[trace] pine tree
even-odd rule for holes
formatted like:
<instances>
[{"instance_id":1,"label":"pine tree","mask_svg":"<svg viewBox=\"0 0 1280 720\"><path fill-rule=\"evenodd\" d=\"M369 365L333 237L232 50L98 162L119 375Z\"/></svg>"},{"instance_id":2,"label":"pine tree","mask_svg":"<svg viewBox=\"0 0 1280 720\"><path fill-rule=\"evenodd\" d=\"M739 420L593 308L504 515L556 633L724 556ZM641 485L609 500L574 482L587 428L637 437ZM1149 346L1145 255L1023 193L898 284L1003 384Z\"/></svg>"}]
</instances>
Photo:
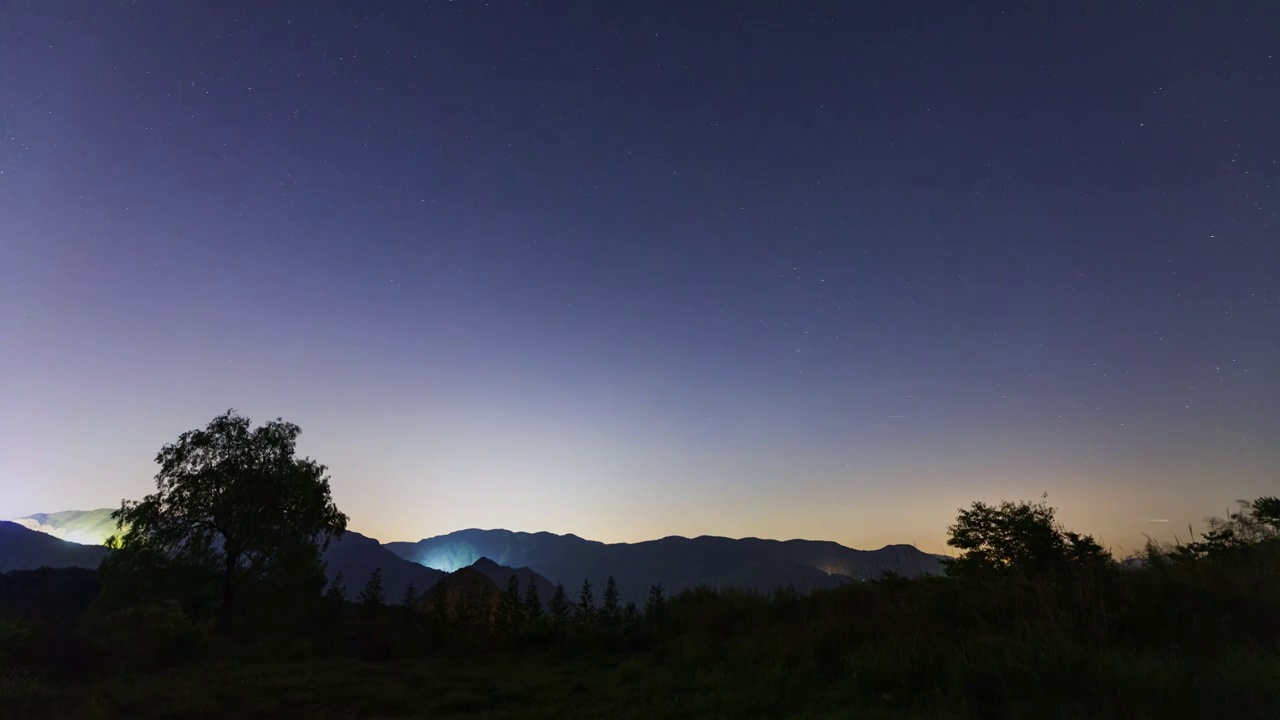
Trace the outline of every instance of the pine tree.
<instances>
[{"instance_id":1,"label":"pine tree","mask_svg":"<svg viewBox=\"0 0 1280 720\"><path fill-rule=\"evenodd\" d=\"M480 591L459 588L456 592L452 606L452 615L451 620L457 628L474 628L479 622L479 617L477 597Z\"/></svg>"},{"instance_id":2,"label":"pine tree","mask_svg":"<svg viewBox=\"0 0 1280 720\"><path fill-rule=\"evenodd\" d=\"M650 622L660 622L665 615L665 596L661 584L651 586L645 609L645 619Z\"/></svg>"},{"instance_id":3,"label":"pine tree","mask_svg":"<svg viewBox=\"0 0 1280 720\"><path fill-rule=\"evenodd\" d=\"M523 607L524 616L532 623L540 619L543 613L543 609L534 577L530 577L528 585L524 596Z\"/></svg>"},{"instance_id":4,"label":"pine tree","mask_svg":"<svg viewBox=\"0 0 1280 720\"><path fill-rule=\"evenodd\" d=\"M622 614L622 621L625 626L630 628L638 624L640 617L635 602L628 602L625 607Z\"/></svg>"},{"instance_id":5,"label":"pine tree","mask_svg":"<svg viewBox=\"0 0 1280 720\"><path fill-rule=\"evenodd\" d=\"M512 628L519 625L522 617L522 607L518 577L512 573L508 580L506 588L500 600L498 612L498 621L503 627Z\"/></svg>"},{"instance_id":6,"label":"pine tree","mask_svg":"<svg viewBox=\"0 0 1280 720\"><path fill-rule=\"evenodd\" d=\"M595 614L594 594L589 579L585 579L580 594L579 601L575 609L575 618L580 624L585 624L591 621Z\"/></svg>"},{"instance_id":7,"label":"pine tree","mask_svg":"<svg viewBox=\"0 0 1280 720\"><path fill-rule=\"evenodd\" d=\"M401 603L404 608L411 610L416 610L420 600L420 596L417 591L414 583L410 582L406 588L405 594Z\"/></svg>"},{"instance_id":8,"label":"pine tree","mask_svg":"<svg viewBox=\"0 0 1280 720\"><path fill-rule=\"evenodd\" d=\"M382 608L385 604L385 598L383 593L382 572L380 567L376 567L371 574L364 588L359 595L359 601L367 610L373 610Z\"/></svg>"},{"instance_id":9,"label":"pine tree","mask_svg":"<svg viewBox=\"0 0 1280 720\"><path fill-rule=\"evenodd\" d=\"M333 578L326 590L324 597L328 602L338 604L345 602L346 598L346 587L343 573L339 571Z\"/></svg>"},{"instance_id":10,"label":"pine tree","mask_svg":"<svg viewBox=\"0 0 1280 720\"><path fill-rule=\"evenodd\" d=\"M455 605L455 620L458 625L465 628L480 629L485 629L489 628L494 619L493 591L491 584L469 590L459 596L458 601Z\"/></svg>"},{"instance_id":11,"label":"pine tree","mask_svg":"<svg viewBox=\"0 0 1280 720\"><path fill-rule=\"evenodd\" d=\"M570 615L572 609L569 601L567 597L567 593L562 583L556 586L555 592L549 604L549 611L553 619L558 625L562 625L566 623Z\"/></svg>"},{"instance_id":12,"label":"pine tree","mask_svg":"<svg viewBox=\"0 0 1280 720\"><path fill-rule=\"evenodd\" d=\"M440 578L432 587L430 591L430 599L428 605L428 610L438 621L443 622L449 620L449 603L448 588L443 578Z\"/></svg>"},{"instance_id":13,"label":"pine tree","mask_svg":"<svg viewBox=\"0 0 1280 720\"><path fill-rule=\"evenodd\" d=\"M621 612L619 592L614 577L610 575L607 580L606 587L603 597L603 604L601 614L606 623L613 625L618 623L621 619Z\"/></svg>"}]
</instances>

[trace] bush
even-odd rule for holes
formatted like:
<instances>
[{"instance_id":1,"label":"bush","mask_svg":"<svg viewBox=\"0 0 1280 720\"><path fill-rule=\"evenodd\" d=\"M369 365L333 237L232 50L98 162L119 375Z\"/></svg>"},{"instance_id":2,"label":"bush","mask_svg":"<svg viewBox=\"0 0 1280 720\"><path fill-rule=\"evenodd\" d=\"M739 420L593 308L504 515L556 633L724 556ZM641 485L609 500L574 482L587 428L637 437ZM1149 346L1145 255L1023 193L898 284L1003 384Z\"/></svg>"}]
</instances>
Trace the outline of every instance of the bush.
<instances>
[{"instance_id":1,"label":"bush","mask_svg":"<svg viewBox=\"0 0 1280 720\"><path fill-rule=\"evenodd\" d=\"M20 621L10 618L0 618L0 666L7 667L12 666L20 650L24 645L31 633L30 628Z\"/></svg>"},{"instance_id":2,"label":"bush","mask_svg":"<svg viewBox=\"0 0 1280 720\"><path fill-rule=\"evenodd\" d=\"M149 668L176 663L191 658L207 643L210 629L207 624L198 624L185 614L176 601L168 600L137 607L124 609L106 615L101 621L88 629L91 636L100 643L124 665L136 668Z\"/></svg>"}]
</instances>

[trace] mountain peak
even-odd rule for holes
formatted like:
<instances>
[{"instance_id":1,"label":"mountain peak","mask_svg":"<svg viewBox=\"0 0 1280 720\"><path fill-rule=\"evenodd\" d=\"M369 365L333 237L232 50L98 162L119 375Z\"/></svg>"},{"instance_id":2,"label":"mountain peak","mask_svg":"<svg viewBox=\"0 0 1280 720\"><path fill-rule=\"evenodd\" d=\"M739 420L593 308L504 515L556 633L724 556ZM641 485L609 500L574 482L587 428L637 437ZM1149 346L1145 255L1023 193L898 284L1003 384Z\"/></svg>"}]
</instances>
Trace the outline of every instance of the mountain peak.
<instances>
[{"instance_id":1,"label":"mountain peak","mask_svg":"<svg viewBox=\"0 0 1280 720\"><path fill-rule=\"evenodd\" d=\"M483 571L501 589L514 573L524 587L528 584L527 572L545 579L546 585L534 580L544 601L556 582L572 588L589 579L593 586L603 587L609 577L614 577L624 601L643 602L651 586L660 584L669 594L701 585L735 588L765 593L788 587L803 591L840 586L852 579L876 579L887 569L906 576L940 573L940 560L911 546L891 546L878 550L856 550L830 541L743 539L709 536L690 538L675 535L656 540L632 543L604 543L567 535L469 529L412 543L388 543L388 549L408 560L443 569L470 567Z\"/></svg>"},{"instance_id":2,"label":"mountain peak","mask_svg":"<svg viewBox=\"0 0 1280 720\"><path fill-rule=\"evenodd\" d=\"M502 568L503 566L487 557L483 556L469 566L483 572L489 570Z\"/></svg>"}]
</instances>

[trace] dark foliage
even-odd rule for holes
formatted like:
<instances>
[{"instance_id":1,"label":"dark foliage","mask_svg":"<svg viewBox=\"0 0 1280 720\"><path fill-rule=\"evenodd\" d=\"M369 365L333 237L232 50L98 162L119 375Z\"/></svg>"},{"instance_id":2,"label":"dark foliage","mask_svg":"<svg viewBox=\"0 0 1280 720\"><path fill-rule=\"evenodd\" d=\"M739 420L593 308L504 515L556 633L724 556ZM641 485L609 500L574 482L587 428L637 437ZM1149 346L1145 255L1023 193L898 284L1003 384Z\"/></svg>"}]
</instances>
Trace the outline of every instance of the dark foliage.
<instances>
[{"instance_id":1,"label":"dark foliage","mask_svg":"<svg viewBox=\"0 0 1280 720\"><path fill-rule=\"evenodd\" d=\"M579 599L574 611L574 620L581 625L586 625L592 622L596 615L596 610L593 590L589 580L585 580L579 595Z\"/></svg>"},{"instance_id":2,"label":"dark foliage","mask_svg":"<svg viewBox=\"0 0 1280 720\"><path fill-rule=\"evenodd\" d=\"M183 594L200 591L210 580L219 585L221 622L229 629L244 591L290 594L324 579L319 555L333 536L344 532L347 518L333 504L324 465L294 455L299 427L279 419L253 429L249 419L229 411L213 419L206 428L183 433L176 442L164 446L157 456L156 492L140 501L126 501L114 515L122 534L110 543L117 550L104 566L104 575L122 585L151 578L157 581L143 591L155 596L167 588L186 588ZM188 611L202 609L189 595L183 604Z\"/></svg>"},{"instance_id":3,"label":"dark foliage","mask_svg":"<svg viewBox=\"0 0 1280 720\"><path fill-rule=\"evenodd\" d=\"M367 611L374 611L379 610L385 606L385 598L383 589L381 568L375 568L368 579L364 587L359 594L358 601Z\"/></svg>"},{"instance_id":4,"label":"dark foliage","mask_svg":"<svg viewBox=\"0 0 1280 720\"><path fill-rule=\"evenodd\" d=\"M654 585L650 587L648 598L645 607L645 617L656 623L661 621L665 618L666 610L666 600L664 590L661 585Z\"/></svg>"},{"instance_id":5,"label":"dark foliage","mask_svg":"<svg viewBox=\"0 0 1280 720\"><path fill-rule=\"evenodd\" d=\"M607 625L617 625L621 620L620 593L613 576L609 576L607 580L603 599L603 603L600 612L600 617Z\"/></svg>"},{"instance_id":6,"label":"dark foliage","mask_svg":"<svg viewBox=\"0 0 1280 720\"><path fill-rule=\"evenodd\" d=\"M977 501L968 509L960 510L956 523L948 528L948 545L960 550L962 554L946 563L946 574L963 578L987 577L999 574L1016 574L1029 577L1045 577L1062 576L1074 571L1103 568L1112 561L1109 553L1091 537L1066 530L1055 519L1055 510L1042 498L1040 502L1003 502L994 507Z\"/></svg>"},{"instance_id":7,"label":"dark foliage","mask_svg":"<svg viewBox=\"0 0 1280 720\"><path fill-rule=\"evenodd\" d=\"M562 584L557 584L548 608L553 622L562 626L568 621L573 609L568 599L567 592Z\"/></svg>"},{"instance_id":8,"label":"dark foliage","mask_svg":"<svg viewBox=\"0 0 1280 720\"><path fill-rule=\"evenodd\" d=\"M543 615L543 608L540 600L536 580L530 577L523 600L523 611L526 618L531 622L537 622Z\"/></svg>"},{"instance_id":9,"label":"dark foliage","mask_svg":"<svg viewBox=\"0 0 1280 720\"><path fill-rule=\"evenodd\" d=\"M298 616L270 633L262 623L230 639L211 634L206 614L188 612L174 594L172 568L143 563L134 568L143 590L127 597L86 569L0 575L0 709L16 717L321 717L382 716L995 718L1000 717L1280 717L1280 530L1274 501L1265 497L1210 523L1211 531L1191 545L1149 549L1139 565L1101 562L1097 543L1060 527L1045 504L1007 503L962 511L953 532L972 557L955 577L908 578L885 572L879 579L806 594L790 590L769 595L694 587L669 597L660 584L649 587L643 610L618 600L627 590L608 579L598 608L588 580L574 605L559 584L544 613L533 580L523 592L512 573L501 590L472 567L447 575L423 594L410 587L402 604L387 606L376 570L355 602L347 602L341 574L325 589L313 584L311 606L274 592L251 598L266 613L275 607Z\"/></svg>"},{"instance_id":10,"label":"dark foliage","mask_svg":"<svg viewBox=\"0 0 1280 720\"><path fill-rule=\"evenodd\" d=\"M342 572L338 572L334 576L326 588L325 593L325 601L331 604L340 604L345 601L347 590L345 582L345 578Z\"/></svg>"}]
</instances>

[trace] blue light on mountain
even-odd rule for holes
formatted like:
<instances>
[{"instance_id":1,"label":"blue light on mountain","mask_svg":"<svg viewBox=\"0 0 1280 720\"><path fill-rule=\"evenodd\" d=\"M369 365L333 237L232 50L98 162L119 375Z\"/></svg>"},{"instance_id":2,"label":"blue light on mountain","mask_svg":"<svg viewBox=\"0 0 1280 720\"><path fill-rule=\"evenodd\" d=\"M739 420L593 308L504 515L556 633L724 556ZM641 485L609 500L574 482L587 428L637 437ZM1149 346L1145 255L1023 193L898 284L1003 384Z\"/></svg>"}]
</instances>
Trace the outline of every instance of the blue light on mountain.
<instances>
[{"instance_id":1,"label":"blue light on mountain","mask_svg":"<svg viewBox=\"0 0 1280 720\"><path fill-rule=\"evenodd\" d=\"M435 548L419 557L417 562L424 566L445 572L453 572L464 567L468 567L480 558L480 554L474 547L467 543L456 543Z\"/></svg>"}]
</instances>

